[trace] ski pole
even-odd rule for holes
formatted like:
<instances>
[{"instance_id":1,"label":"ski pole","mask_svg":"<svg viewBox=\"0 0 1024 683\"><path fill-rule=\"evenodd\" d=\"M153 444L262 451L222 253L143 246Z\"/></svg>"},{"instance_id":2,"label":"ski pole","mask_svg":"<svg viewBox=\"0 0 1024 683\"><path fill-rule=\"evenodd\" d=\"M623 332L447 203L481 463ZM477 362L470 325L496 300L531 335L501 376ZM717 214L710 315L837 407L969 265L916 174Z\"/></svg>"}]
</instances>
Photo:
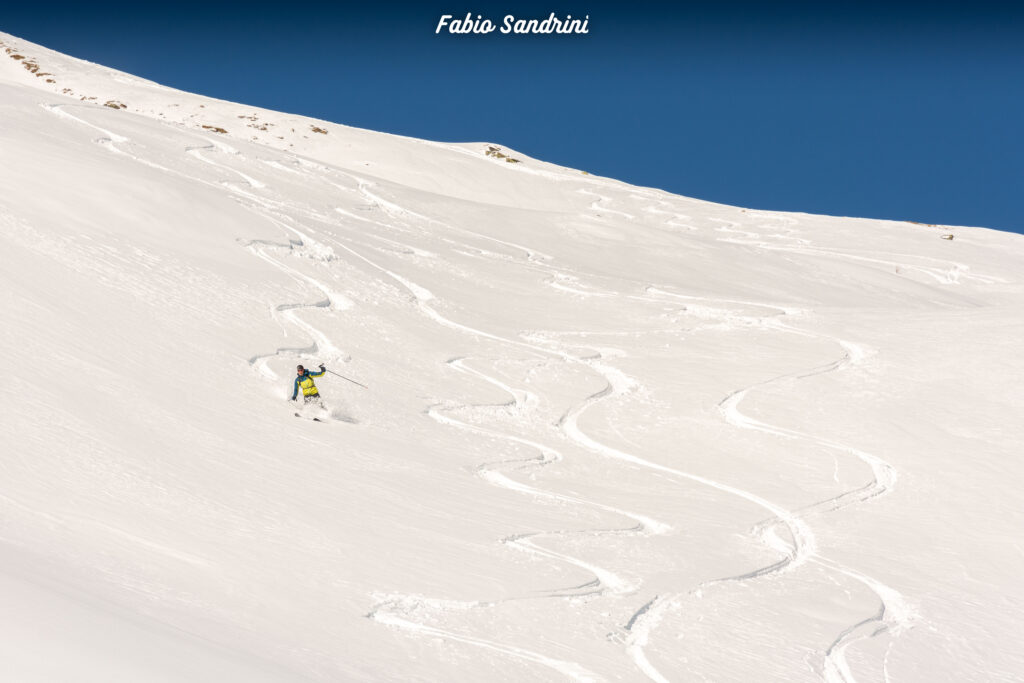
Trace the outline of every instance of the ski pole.
<instances>
[{"instance_id":1,"label":"ski pole","mask_svg":"<svg viewBox=\"0 0 1024 683\"><path fill-rule=\"evenodd\" d=\"M364 389L368 389L367 386L349 378L339 374L330 370L325 370L329 373L339 377L359 386L363 387Z\"/></svg>"}]
</instances>

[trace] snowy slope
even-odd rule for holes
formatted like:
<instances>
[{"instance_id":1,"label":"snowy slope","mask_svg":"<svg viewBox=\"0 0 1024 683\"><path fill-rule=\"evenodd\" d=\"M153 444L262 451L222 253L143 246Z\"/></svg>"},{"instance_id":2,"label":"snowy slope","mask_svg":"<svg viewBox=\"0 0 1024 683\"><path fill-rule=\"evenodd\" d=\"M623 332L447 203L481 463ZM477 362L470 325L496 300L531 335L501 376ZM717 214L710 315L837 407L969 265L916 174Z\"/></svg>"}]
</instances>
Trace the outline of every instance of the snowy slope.
<instances>
[{"instance_id":1,"label":"snowy slope","mask_svg":"<svg viewBox=\"0 0 1024 683\"><path fill-rule=\"evenodd\" d=\"M1024 651L1015 628L1024 609L1021 481L1024 239L988 230L756 211L708 203L561 168L488 144L442 144L376 133L182 93L0 34L0 242L2 306L0 424L0 679L23 681L520 681L524 680L905 681L1011 681L1024 677ZM322 423L296 418L289 398L295 365L321 362L369 389L329 374L318 381L330 407Z\"/></svg>"}]
</instances>

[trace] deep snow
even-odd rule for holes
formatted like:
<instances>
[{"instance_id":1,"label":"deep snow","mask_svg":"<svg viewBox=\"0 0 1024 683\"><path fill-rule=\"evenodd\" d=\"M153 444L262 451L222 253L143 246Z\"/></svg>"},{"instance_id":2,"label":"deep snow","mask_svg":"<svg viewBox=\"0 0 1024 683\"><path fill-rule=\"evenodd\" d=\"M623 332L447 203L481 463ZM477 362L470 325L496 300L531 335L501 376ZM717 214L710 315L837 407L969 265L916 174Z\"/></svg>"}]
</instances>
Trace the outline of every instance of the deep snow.
<instances>
[{"instance_id":1,"label":"deep snow","mask_svg":"<svg viewBox=\"0 0 1024 683\"><path fill-rule=\"evenodd\" d=\"M0 34L0 248L2 289L0 428L0 679L23 681L484 681L561 680L864 681L1011 681L1024 677L1019 621L1024 608L1021 479L1024 239L990 230L755 211L703 202L562 168L485 144L435 143L370 132L178 92ZM318 381L330 407L323 424L295 418L290 396L295 363L319 363L370 388L328 375Z\"/></svg>"}]
</instances>

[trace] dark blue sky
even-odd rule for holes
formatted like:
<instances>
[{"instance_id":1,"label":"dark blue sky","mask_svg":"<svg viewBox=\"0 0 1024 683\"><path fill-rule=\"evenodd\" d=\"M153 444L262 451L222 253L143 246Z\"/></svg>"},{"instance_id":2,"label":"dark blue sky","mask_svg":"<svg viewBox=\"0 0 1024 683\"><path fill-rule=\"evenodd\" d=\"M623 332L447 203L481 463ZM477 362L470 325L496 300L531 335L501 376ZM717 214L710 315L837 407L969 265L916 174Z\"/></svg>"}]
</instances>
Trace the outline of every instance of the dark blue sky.
<instances>
[{"instance_id":1,"label":"dark blue sky","mask_svg":"<svg viewBox=\"0 0 1024 683\"><path fill-rule=\"evenodd\" d=\"M70 54L192 92L362 127L439 140L497 142L542 159L694 197L749 207L984 226L1024 233L1020 197L1024 173L1024 3L721 2L521 2L323 3L202 3L187 1L157 4L98 2L5 5L0 11L0 29ZM464 15L468 10L500 22L502 16L590 15L589 36L434 35L441 14Z\"/></svg>"}]
</instances>

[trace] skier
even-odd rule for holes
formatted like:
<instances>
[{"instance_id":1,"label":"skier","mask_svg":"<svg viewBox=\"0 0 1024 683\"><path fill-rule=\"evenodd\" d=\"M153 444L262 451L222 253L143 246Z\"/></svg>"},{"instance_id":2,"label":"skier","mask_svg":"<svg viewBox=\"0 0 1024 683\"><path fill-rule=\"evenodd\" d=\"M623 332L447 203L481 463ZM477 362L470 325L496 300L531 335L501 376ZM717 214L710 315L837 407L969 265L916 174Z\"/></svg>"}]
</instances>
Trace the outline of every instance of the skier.
<instances>
[{"instance_id":1,"label":"skier","mask_svg":"<svg viewBox=\"0 0 1024 683\"><path fill-rule=\"evenodd\" d=\"M320 364L320 372L311 372L307 370L301 365L297 365L297 376L294 381L293 395L290 400L296 401L300 386L302 390L304 403L305 404L315 403L320 404L320 397L319 392L312 378L321 376L326 372L326 368L324 364Z\"/></svg>"}]
</instances>

